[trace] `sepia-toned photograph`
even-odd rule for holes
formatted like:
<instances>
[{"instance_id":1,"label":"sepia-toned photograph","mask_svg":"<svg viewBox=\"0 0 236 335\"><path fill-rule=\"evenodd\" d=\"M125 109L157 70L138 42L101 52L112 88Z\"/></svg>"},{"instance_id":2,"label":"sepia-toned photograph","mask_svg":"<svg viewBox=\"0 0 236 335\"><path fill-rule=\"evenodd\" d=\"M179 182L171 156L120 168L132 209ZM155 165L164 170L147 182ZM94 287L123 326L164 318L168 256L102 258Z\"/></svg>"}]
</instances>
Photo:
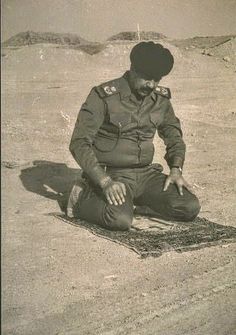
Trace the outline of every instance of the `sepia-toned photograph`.
<instances>
[{"instance_id":1,"label":"sepia-toned photograph","mask_svg":"<svg viewBox=\"0 0 236 335\"><path fill-rule=\"evenodd\" d=\"M2 218L1 235L2 316L1 335L236 335L236 247L236 0L1 0L1 168Z\"/></svg>"}]
</instances>

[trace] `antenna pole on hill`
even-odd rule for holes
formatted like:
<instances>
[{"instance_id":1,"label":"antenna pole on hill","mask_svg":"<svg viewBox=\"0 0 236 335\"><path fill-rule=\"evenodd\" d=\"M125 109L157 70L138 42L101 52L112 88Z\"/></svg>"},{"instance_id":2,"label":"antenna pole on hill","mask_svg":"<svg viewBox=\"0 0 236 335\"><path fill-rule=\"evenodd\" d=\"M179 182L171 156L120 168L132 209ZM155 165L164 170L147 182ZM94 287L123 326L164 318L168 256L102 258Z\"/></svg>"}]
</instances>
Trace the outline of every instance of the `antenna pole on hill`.
<instances>
[{"instance_id":1,"label":"antenna pole on hill","mask_svg":"<svg viewBox=\"0 0 236 335\"><path fill-rule=\"evenodd\" d=\"M137 23L137 33L138 41L140 41L140 30L139 23Z\"/></svg>"}]
</instances>

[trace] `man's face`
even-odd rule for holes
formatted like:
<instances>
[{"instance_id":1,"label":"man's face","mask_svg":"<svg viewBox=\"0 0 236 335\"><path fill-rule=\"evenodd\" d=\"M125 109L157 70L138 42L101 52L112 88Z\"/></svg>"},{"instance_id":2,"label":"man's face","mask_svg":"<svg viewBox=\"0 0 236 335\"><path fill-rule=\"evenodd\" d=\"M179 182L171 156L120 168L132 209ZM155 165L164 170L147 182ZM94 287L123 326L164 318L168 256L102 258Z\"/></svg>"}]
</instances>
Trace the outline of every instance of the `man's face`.
<instances>
[{"instance_id":1,"label":"man's face","mask_svg":"<svg viewBox=\"0 0 236 335\"><path fill-rule=\"evenodd\" d=\"M130 83L132 87L132 88L140 97L144 97L150 94L153 90L158 85L159 81L153 79L147 78L142 74L132 69L130 71Z\"/></svg>"}]
</instances>

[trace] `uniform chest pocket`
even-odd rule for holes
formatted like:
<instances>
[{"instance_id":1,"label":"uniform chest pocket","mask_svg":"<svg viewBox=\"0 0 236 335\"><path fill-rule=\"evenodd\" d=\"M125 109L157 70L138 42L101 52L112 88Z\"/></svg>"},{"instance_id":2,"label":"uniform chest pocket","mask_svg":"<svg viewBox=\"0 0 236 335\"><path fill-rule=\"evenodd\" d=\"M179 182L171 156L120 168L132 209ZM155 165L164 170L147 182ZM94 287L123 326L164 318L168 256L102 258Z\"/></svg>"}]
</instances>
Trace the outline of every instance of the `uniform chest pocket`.
<instances>
[{"instance_id":1,"label":"uniform chest pocket","mask_svg":"<svg viewBox=\"0 0 236 335\"><path fill-rule=\"evenodd\" d=\"M152 112L154 113L150 113L150 120L153 125L157 128L162 122L163 120L163 115L162 117L161 113L157 112Z\"/></svg>"},{"instance_id":2,"label":"uniform chest pocket","mask_svg":"<svg viewBox=\"0 0 236 335\"><path fill-rule=\"evenodd\" d=\"M117 111L115 112L111 112L109 113L110 121L111 123L119 128L123 128L129 124L131 123L131 114L127 112Z\"/></svg>"}]
</instances>

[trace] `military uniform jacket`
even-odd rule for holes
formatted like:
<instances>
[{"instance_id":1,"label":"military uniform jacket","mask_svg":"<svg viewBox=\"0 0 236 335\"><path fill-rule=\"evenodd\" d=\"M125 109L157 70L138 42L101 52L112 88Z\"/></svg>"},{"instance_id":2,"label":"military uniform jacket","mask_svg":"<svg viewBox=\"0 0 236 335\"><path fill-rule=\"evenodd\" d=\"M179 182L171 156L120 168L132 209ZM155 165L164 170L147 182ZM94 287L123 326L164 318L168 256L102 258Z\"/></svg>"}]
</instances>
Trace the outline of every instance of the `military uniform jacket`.
<instances>
[{"instance_id":1,"label":"military uniform jacket","mask_svg":"<svg viewBox=\"0 0 236 335\"><path fill-rule=\"evenodd\" d=\"M128 81L128 71L122 77L100 85L92 89L84 104L83 104L79 113L73 133L70 145L70 150L75 159L87 175L96 183L100 184L101 180L106 176L106 172L100 167L104 165L109 166L125 168L146 166L152 162L154 153L153 139L156 131L163 140L166 146L166 153L165 158L169 166L175 165L182 166L184 161L185 151L185 145L182 138L182 133L179 120L175 115L170 100L170 89L158 86L150 95L139 101L131 91Z\"/></svg>"}]
</instances>

